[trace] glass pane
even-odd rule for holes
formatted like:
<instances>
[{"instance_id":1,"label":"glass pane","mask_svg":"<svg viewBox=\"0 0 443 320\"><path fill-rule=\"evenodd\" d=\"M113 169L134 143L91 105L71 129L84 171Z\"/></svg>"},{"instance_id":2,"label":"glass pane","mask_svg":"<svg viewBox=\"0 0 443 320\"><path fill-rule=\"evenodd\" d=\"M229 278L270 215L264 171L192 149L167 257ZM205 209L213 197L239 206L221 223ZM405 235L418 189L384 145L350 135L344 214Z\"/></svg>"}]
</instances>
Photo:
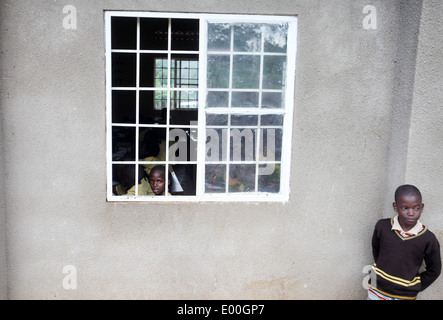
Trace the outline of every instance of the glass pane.
<instances>
[{"instance_id":1,"label":"glass pane","mask_svg":"<svg viewBox=\"0 0 443 320\"><path fill-rule=\"evenodd\" d=\"M156 87L165 88L167 87L168 63L167 54L140 53L140 86L145 87Z\"/></svg>"},{"instance_id":2,"label":"glass pane","mask_svg":"<svg viewBox=\"0 0 443 320\"><path fill-rule=\"evenodd\" d=\"M196 195L196 181L197 165L193 164L177 164L173 166L173 170L171 173L171 178L170 193L173 195Z\"/></svg>"},{"instance_id":3,"label":"glass pane","mask_svg":"<svg viewBox=\"0 0 443 320\"><path fill-rule=\"evenodd\" d=\"M231 35L231 24L220 24L214 23L216 24L208 23L208 51L230 51Z\"/></svg>"},{"instance_id":4,"label":"glass pane","mask_svg":"<svg viewBox=\"0 0 443 320\"><path fill-rule=\"evenodd\" d=\"M169 161L196 161L197 157L197 129L191 128L174 128L169 130Z\"/></svg>"},{"instance_id":5,"label":"glass pane","mask_svg":"<svg viewBox=\"0 0 443 320\"><path fill-rule=\"evenodd\" d=\"M136 54L130 53L112 53L112 86L117 87L134 87L136 84Z\"/></svg>"},{"instance_id":6,"label":"glass pane","mask_svg":"<svg viewBox=\"0 0 443 320\"><path fill-rule=\"evenodd\" d=\"M171 87L180 88L198 88L198 55L172 55L171 64Z\"/></svg>"},{"instance_id":7,"label":"glass pane","mask_svg":"<svg viewBox=\"0 0 443 320\"><path fill-rule=\"evenodd\" d=\"M263 92L262 95L262 108L283 108L284 104L283 103L283 94L278 92Z\"/></svg>"},{"instance_id":8,"label":"glass pane","mask_svg":"<svg viewBox=\"0 0 443 320\"><path fill-rule=\"evenodd\" d=\"M139 91L139 122L142 124L155 124L153 123L162 124L166 124L166 109L167 95L167 91ZM156 96L158 100L154 100Z\"/></svg>"},{"instance_id":9,"label":"glass pane","mask_svg":"<svg viewBox=\"0 0 443 320\"><path fill-rule=\"evenodd\" d=\"M287 48L287 43L288 23L283 24L269 25L264 25L262 30L264 34L264 52L274 52L285 53Z\"/></svg>"},{"instance_id":10,"label":"glass pane","mask_svg":"<svg viewBox=\"0 0 443 320\"><path fill-rule=\"evenodd\" d=\"M164 156L166 152L166 146L165 142L166 134L166 129L162 128L139 128L139 160L144 161L163 161L165 160ZM149 169L145 173L149 174L149 170L152 166L148 167L148 165L144 163L144 167Z\"/></svg>"},{"instance_id":11,"label":"glass pane","mask_svg":"<svg viewBox=\"0 0 443 320\"><path fill-rule=\"evenodd\" d=\"M255 160L255 140L256 129L247 128L243 129L234 128L236 129L231 129L230 134L231 143L230 148L230 160L235 161L251 161Z\"/></svg>"},{"instance_id":12,"label":"glass pane","mask_svg":"<svg viewBox=\"0 0 443 320\"><path fill-rule=\"evenodd\" d=\"M209 91L207 94L207 98L206 105L208 108L229 107L229 92L221 92Z\"/></svg>"},{"instance_id":13,"label":"glass pane","mask_svg":"<svg viewBox=\"0 0 443 320\"><path fill-rule=\"evenodd\" d=\"M270 129L261 129L260 131L261 137L260 135L259 160L262 161L281 161L282 135L283 132L282 129L274 129L272 128Z\"/></svg>"},{"instance_id":14,"label":"glass pane","mask_svg":"<svg viewBox=\"0 0 443 320\"><path fill-rule=\"evenodd\" d=\"M223 161L227 159L226 155L227 147L227 129L223 129L207 128L206 131L205 157L205 161Z\"/></svg>"},{"instance_id":15,"label":"glass pane","mask_svg":"<svg viewBox=\"0 0 443 320\"><path fill-rule=\"evenodd\" d=\"M135 179L136 181L135 172L136 165L132 164L114 164L112 168L113 170L112 174L113 184L113 194L118 196L129 195L135 195ZM138 175L138 179L139 183L147 177L144 171L142 166L138 166L139 170ZM139 194L143 193L142 192L142 188L139 184Z\"/></svg>"},{"instance_id":16,"label":"glass pane","mask_svg":"<svg viewBox=\"0 0 443 320\"><path fill-rule=\"evenodd\" d=\"M255 176L256 166L253 164L231 164L229 167L229 185L228 192L255 192Z\"/></svg>"},{"instance_id":17,"label":"glass pane","mask_svg":"<svg viewBox=\"0 0 443 320\"><path fill-rule=\"evenodd\" d=\"M228 115L224 114L212 114L208 113L207 115L206 113L206 124L207 126L216 125L227 125L228 123Z\"/></svg>"},{"instance_id":18,"label":"glass pane","mask_svg":"<svg viewBox=\"0 0 443 320\"><path fill-rule=\"evenodd\" d=\"M208 55L207 66L207 86L210 88L228 88L229 86L230 57L223 55L222 56L218 55Z\"/></svg>"},{"instance_id":19,"label":"glass pane","mask_svg":"<svg viewBox=\"0 0 443 320\"><path fill-rule=\"evenodd\" d=\"M224 193L226 190L226 165L222 164L207 164L205 167L205 193Z\"/></svg>"},{"instance_id":20,"label":"glass pane","mask_svg":"<svg viewBox=\"0 0 443 320\"><path fill-rule=\"evenodd\" d=\"M136 91L116 90L112 90L112 123L135 123L136 99Z\"/></svg>"},{"instance_id":21,"label":"glass pane","mask_svg":"<svg viewBox=\"0 0 443 320\"><path fill-rule=\"evenodd\" d=\"M240 24L234 26L234 51L247 52L257 52L261 51L261 24Z\"/></svg>"},{"instance_id":22,"label":"glass pane","mask_svg":"<svg viewBox=\"0 0 443 320\"><path fill-rule=\"evenodd\" d=\"M127 127L113 126L112 129L112 143L113 161L135 161L135 127Z\"/></svg>"},{"instance_id":23,"label":"glass pane","mask_svg":"<svg viewBox=\"0 0 443 320\"><path fill-rule=\"evenodd\" d=\"M235 108L258 108L259 98L259 93L257 92L233 92L232 95L232 107Z\"/></svg>"},{"instance_id":24,"label":"glass pane","mask_svg":"<svg viewBox=\"0 0 443 320\"><path fill-rule=\"evenodd\" d=\"M284 86L284 80L286 64L286 56L264 56L263 75L263 89L276 89L281 90Z\"/></svg>"},{"instance_id":25,"label":"glass pane","mask_svg":"<svg viewBox=\"0 0 443 320\"><path fill-rule=\"evenodd\" d=\"M264 126L282 126L283 124L283 115L277 115L269 114L267 115L262 115L261 118L261 125Z\"/></svg>"},{"instance_id":26,"label":"glass pane","mask_svg":"<svg viewBox=\"0 0 443 320\"><path fill-rule=\"evenodd\" d=\"M259 88L260 70L260 56L244 55L235 55L233 59L233 77L232 81L233 83L233 88L242 88L257 89Z\"/></svg>"},{"instance_id":27,"label":"glass pane","mask_svg":"<svg viewBox=\"0 0 443 320\"><path fill-rule=\"evenodd\" d=\"M278 193L280 190L280 164L271 164L259 164L258 191L263 192Z\"/></svg>"},{"instance_id":28,"label":"glass pane","mask_svg":"<svg viewBox=\"0 0 443 320\"><path fill-rule=\"evenodd\" d=\"M168 19L160 18L140 18L140 48L143 50L168 50Z\"/></svg>"},{"instance_id":29,"label":"glass pane","mask_svg":"<svg viewBox=\"0 0 443 320\"><path fill-rule=\"evenodd\" d=\"M137 18L133 17L111 17L111 45L112 49L136 49L136 36Z\"/></svg>"},{"instance_id":30,"label":"glass pane","mask_svg":"<svg viewBox=\"0 0 443 320\"><path fill-rule=\"evenodd\" d=\"M199 20L189 19L172 19L172 23L171 30L172 34L171 45L172 50L184 50L199 51Z\"/></svg>"},{"instance_id":31,"label":"glass pane","mask_svg":"<svg viewBox=\"0 0 443 320\"><path fill-rule=\"evenodd\" d=\"M242 115L232 114L231 117L231 125L234 126L256 126L258 123L258 116L256 115Z\"/></svg>"}]
</instances>

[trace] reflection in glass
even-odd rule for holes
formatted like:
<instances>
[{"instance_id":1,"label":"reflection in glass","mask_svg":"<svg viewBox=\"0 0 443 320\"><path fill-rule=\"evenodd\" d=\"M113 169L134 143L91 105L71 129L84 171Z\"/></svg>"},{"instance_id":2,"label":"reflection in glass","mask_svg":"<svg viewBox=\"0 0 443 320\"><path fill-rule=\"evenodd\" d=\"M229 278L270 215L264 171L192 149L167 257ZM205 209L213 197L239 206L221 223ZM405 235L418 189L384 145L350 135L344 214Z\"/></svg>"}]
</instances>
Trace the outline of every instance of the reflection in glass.
<instances>
[{"instance_id":1,"label":"reflection in glass","mask_svg":"<svg viewBox=\"0 0 443 320\"><path fill-rule=\"evenodd\" d=\"M229 167L229 185L228 192L255 192L255 176L256 166L253 164L231 164Z\"/></svg>"},{"instance_id":2,"label":"reflection in glass","mask_svg":"<svg viewBox=\"0 0 443 320\"><path fill-rule=\"evenodd\" d=\"M228 107L229 105L229 92L221 91L209 91L207 94L206 106L209 108Z\"/></svg>"},{"instance_id":3,"label":"reflection in glass","mask_svg":"<svg viewBox=\"0 0 443 320\"><path fill-rule=\"evenodd\" d=\"M207 161L222 161L226 160L227 144L227 129L206 128L205 159Z\"/></svg>"},{"instance_id":4,"label":"reflection in glass","mask_svg":"<svg viewBox=\"0 0 443 320\"><path fill-rule=\"evenodd\" d=\"M135 123L136 97L136 91L124 90L112 90L112 123Z\"/></svg>"},{"instance_id":5,"label":"reflection in glass","mask_svg":"<svg viewBox=\"0 0 443 320\"><path fill-rule=\"evenodd\" d=\"M209 126L215 126L220 125L224 126L228 124L228 115L224 114L215 114L207 113L206 116L206 125Z\"/></svg>"},{"instance_id":6,"label":"reflection in glass","mask_svg":"<svg viewBox=\"0 0 443 320\"><path fill-rule=\"evenodd\" d=\"M135 128L131 127L113 126L112 129L112 146L113 160L118 161L135 161Z\"/></svg>"},{"instance_id":7,"label":"reflection in glass","mask_svg":"<svg viewBox=\"0 0 443 320\"><path fill-rule=\"evenodd\" d=\"M136 54L130 53L112 53L112 86L117 87L134 87L136 84Z\"/></svg>"},{"instance_id":8,"label":"reflection in glass","mask_svg":"<svg viewBox=\"0 0 443 320\"><path fill-rule=\"evenodd\" d=\"M283 23L285 24L280 24L264 25L262 29L264 36L264 51L267 52L285 53L287 48L287 43L288 23Z\"/></svg>"},{"instance_id":9,"label":"reflection in glass","mask_svg":"<svg viewBox=\"0 0 443 320\"><path fill-rule=\"evenodd\" d=\"M259 98L259 93L257 92L233 92L232 95L232 107L235 108L258 108Z\"/></svg>"},{"instance_id":10,"label":"reflection in glass","mask_svg":"<svg viewBox=\"0 0 443 320\"><path fill-rule=\"evenodd\" d=\"M261 49L261 24L239 24L234 26L234 51L241 52L259 52Z\"/></svg>"},{"instance_id":11,"label":"reflection in glass","mask_svg":"<svg viewBox=\"0 0 443 320\"><path fill-rule=\"evenodd\" d=\"M276 89L281 90L284 86L284 80L286 64L286 56L264 56L263 73L263 89Z\"/></svg>"},{"instance_id":12,"label":"reflection in glass","mask_svg":"<svg viewBox=\"0 0 443 320\"><path fill-rule=\"evenodd\" d=\"M140 50L168 50L168 19L162 18L140 18Z\"/></svg>"},{"instance_id":13,"label":"reflection in glass","mask_svg":"<svg viewBox=\"0 0 443 320\"><path fill-rule=\"evenodd\" d=\"M226 164L207 164L205 167L205 193L224 193L226 190Z\"/></svg>"},{"instance_id":14,"label":"reflection in glass","mask_svg":"<svg viewBox=\"0 0 443 320\"><path fill-rule=\"evenodd\" d=\"M282 143L282 138L283 134L282 129L265 128L260 130L259 156L259 160L264 161L281 161Z\"/></svg>"},{"instance_id":15,"label":"reflection in glass","mask_svg":"<svg viewBox=\"0 0 443 320\"><path fill-rule=\"evenodd\" d=\"M208 47L208 51L230 51L231 35L231 24L208 23L208 39L207 43Z\"/></svg>"},{"instance_id":16,"label":"reflection in glass","mask_svg":"<svg viewBox=\"0 0 443 320\"><path fill-rule=\"evenodd\" d=\"M237 161L251 161L255 160L255 153L256 133L256 129L248 128L243 129L235 128L230 130L230 137L231 141L230 150L230 160Z\"/></svg>"},{"instance_id":17,"label":"reflection in glass","mask_svg":"<svg viewBox=\"0 0 443 320\"><path fill-rule=\"evenodd\" d=\"M231 117L231 125L234 126L256 126L258 122L258 115L250 115L236 114L232 114Z\"/></svg>"},{"instance_id":18,"label":"reflection in glass","mask_svg":"<svg viewBox=\"0 0 443 320\"><path fill-rule=\"evenodd\" d=\"M232 80L233 84L233 88L242 88L257 89L259 88L260 72L260 57L253 55L235 55L233 59L233 78Z\"/></svg>"},{"instance_id":19,"label":"reflection in glass","mask_svg":"<svg viewBox=\"0 0 443 320\"><path fill-rule=\"evenodd\" d=\"M199 20L195 19L172 19L171 28L171 46L172 50L176 50L199 51Z\"/></svg>"},{"instance_id":20,"label":"reflection in glass","mask_svg":"<svg viewBox=\"0 0 443 320\"><path fill-rule=\"evenodd\" d=\"M258 191L261 192L278 193L280 190L280 164L271 163L269 164L260 164L259 166L258 187Z\"/></svg>"},{"instance_id":21,"label":"reflection in glass","mask_svg":"<svg viewBox=\"0 0 443 320\"><path fill-rule=\"evenodd\" d=\"M111 17L111 45L112 49L136 49L136 36L137 18L133 17Z\"/></svg>"},{"instance_id":22,"label":"reflection in glass","mask_svg":"<svg viewBox=\"0 0 443 320\"><path fill-rule=\"evenodd\" d=\"M229 88L229 75L230 57L223 55L208 55L207 64L207 86L210 88Z\"/></svg>"},{"instance_id":23,"label":"reflection in glass","mask_svg":"<svg viewBox=\"0 0 443 320\"><path fill-rule=\"evenodd\" d=\"M283 94L279 92L263 92L262 95L262 108L283 108Z\"/></svg>"}]
</instances>

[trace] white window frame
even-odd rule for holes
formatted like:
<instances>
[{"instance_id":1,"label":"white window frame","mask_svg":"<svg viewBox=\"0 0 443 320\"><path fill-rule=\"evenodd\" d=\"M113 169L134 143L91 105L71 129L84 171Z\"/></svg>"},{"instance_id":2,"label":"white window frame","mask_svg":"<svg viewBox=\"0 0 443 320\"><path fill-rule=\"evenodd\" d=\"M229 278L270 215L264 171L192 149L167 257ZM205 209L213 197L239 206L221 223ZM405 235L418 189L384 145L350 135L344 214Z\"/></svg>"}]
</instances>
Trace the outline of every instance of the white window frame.
<instances>
[{"instance_id":1,"label":"white window frame","mask_svg":"<svg viewBox=\"0 0 443 320\"><path fill-rule=\"evenodd\" d=\"M200 202L211 201L228 202L232 201L249 202L288 202L290 193L290 175L292 144L292 132L295 86L296 54L297 48L297 17L289 16L245 15L174 13L118 11L105 11L105 40L106 72L106 150L107 176L107 201L186 202ZM130 89L136 91L136 119L135 129L136 141L139 140L138 120L139 110L139 95L140 89L138 80L140 76L140 53L147 50L140 50L140 23L138 18L137 29L137 46L135 50L111 49L111 20L112 16L143 18L159 18L200 19L199 52L185 52L199 54L199 87L190 89L198 91L198 122L195 126L191 125L176 125L181 128L187 127L196 129L200 133L197 144L198 150L196 161L186 162L190 164L197 164L196 195L188 196L181 195L165 196L118 196L113 194L112 167L116 162L112 161L112 91ZM222 193L205 193L205 140L202 136L206 129L205 115L206 96L207 90L206 83L207 61L207 23L259 23L268 24L273 22L278 23L288 23L287 48L286 54L287 58L285 86L284 108L280 111L284 114L280 176L280 188L278 193L254 192ZM113 52L127 52L136 53L136 75L137 81L136 88L112 87L112 61L111 57ZM257 114L257 110L252 110L248 108L239 108L235 110L242 114ZM138 165L138 143L136 143L135 161L126 161L125 163ZM225 108L217 108L215 112L222 113L226 112ZM171 88L168 80L168 101ZM169 141L169 130L166 130L167 134L167 141ZM138 174L136 169L136 181L138 181ZM166 159L168 159L168 150L166 150ZM170 164L174 164L174 161L166 161ZM171 55L170 47L167 55ZM135 195L138 189L137 183Z\"/></svg>"}]
</instances>

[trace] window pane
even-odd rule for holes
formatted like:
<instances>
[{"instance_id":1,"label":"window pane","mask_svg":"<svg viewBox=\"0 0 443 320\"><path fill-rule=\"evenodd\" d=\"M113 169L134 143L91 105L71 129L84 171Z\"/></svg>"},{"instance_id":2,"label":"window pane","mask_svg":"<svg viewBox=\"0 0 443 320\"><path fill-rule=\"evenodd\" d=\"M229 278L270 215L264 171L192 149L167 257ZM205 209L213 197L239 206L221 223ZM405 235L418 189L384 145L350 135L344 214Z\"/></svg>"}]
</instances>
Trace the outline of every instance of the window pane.
<instances>
[{"instance_id":1,"label":"window pane","mask_svg":"<svg viewBox=\"0 0 443 320\"><path fill-rule=\"evenodd\" d=\"M206 125L209 126L213 126L220 125L224 126L228 124L228 115L224 114L212 114L208 113L207 115L206 113Z\"/></svg>"},{"instance_id":2,"label":"window pane","mask_svg":"<svg viewBox=\"0 0 443 320\"><path fill-rule=\"evenodd\" d=\"M155 124L153 123L162 124L166 124L166 113L167 95L167 91L155 90L156 91L139 91L139 113L140 111L139 120L140 124Z\"/></svg>"},{"instance_id":3,"label":"window pane","mask_svg":"<svg viewBox=\"0 0 443 320\"><path fill-rule=\"evenodd\" d=\"M113 160L118 161L135 161L135 127L127 127L113 126L112 129L112 144Z\"/></svg>"},{"instance_id":4,"label":"window pane","mask_svg":"<svg viewBox=\"0 0 443 320\"><path fill-rule=\"evenodd\" d=\"M208 26L208 51L230 51L231 35L231 24L211 24L211 22Z\"/></svg>"},{"instance_id":5,"label":"window pane","mask_svg":"<svg viewBox=\"0 0 443 320\"><path fill-rule=\"evenodd\" d=\"M242 88L257 89L259 88L260 70L260 56L244 55L235 55L233 59L233 88Z\"/></svg>"},{"instance_id":6,"label":"window pane","mask_svg":"<svg viewBox=\"0 0 443 320\"><path fill-rule=\"evenodd\" d=\"M257 92L233 92L232 95L232 107L235 108L258 108L259 100L259 93Z\"/></svg>"},{"instance_id":7,"label":"window pane","mask_svg":"<svg viewBox=\"0 0 443 320\"><path fill-rule=\"evenodd\" d=\"M172 24L171 29L172 33L171 46L172 50L184 50L199 51L199 20L189 19L172 19Z\"/></svg>"},{"instance_id":8,"label":"window pane","mask_svg":"<svg viewBox=\"0 0 443 320\"><path fill-rule=\"evenodd\" d=\"M257 126L258 120L258 115L242 115L235 114L231 115L231 125L234 126Z\"/></svg>"},{"instance_id":9,"label":"window pane","mask_svg":"<svg viewBox=\"0 0 443 320\"><path fill-rule=\"evenodd\" d=\"M178 88L198 88L198 55L172 55L171 62L171 87Z\"/></svg>"},{"instance_id":10,"label":"window pane","mask_svg":"<svg viewBox=\"0 0 443 320\"><path fill-rule=\"evenodd\" d=\"M283 120L284 116L283 115L279 115L269 114L267 115L262 115L261 118L261 125L264 126L282 126L283 124Z\"/></svg>"},{"instance_id":11,"label":"window pane","mask_svg":"<svg viewBox=\"0 0 443 320\"><path fill-rule=\"evenodd\" d=\"M264 56L263 75L263 89L277 89L281 90L284 86L284 80L286 64L286 56Z\"/></svg>"},{"instance_id":12,"label":"window pane","mask_svg":"<svg viewBox=\"0 0 443 320\"><path fill-rule=\"evenodd\" d=\"M260 132L259 156L259 160L264 161L281 161L282 136L283 132L282 129L265 128L267 129L261 129Z\"/></svg>"},{"instance_id":13,"label":"window pane","mask_svg":"<svg viewBox=\"0 0 443 320\"><path fill-rule=\"evenodd\" d=\"M197 165L193 164L177 164L173 166L173 171L171 174L172 181L170 187L170 193L174 195L196 195L196 181Z\"/></svg>"},{"instance_id":14,"label":"window pane","mask_svg":"<svg viewBox=\"0 0 443 320\"><path fill-rule=\"evenodd\" d=\"M226 193L226 164L207 164L205 167L205 193Z\"/></svg>"},{"instance_id":15,"label":"window pane","mask_svg":"<svg viewBox=\"0 0 443 320\"><path fill-rule=\"evenodd\" d=\"M230 130L230 137L231 141L230 150L230 160L235 161L255 161L255 138L256 130L249 128L242 129L236 128Z\"/></svg>"},{"instance_id":16,"label":"window pane","mask_svg":"<svg viewBox=\"0 0 443 320\"><path fill-rule=\"evenodd\" d=\"M114 164L112 172L113 176L112 178L113 182L113 194L118 196L129 195L135 195L135 179L136 181L135 171L136 165L132 164ZM139 171L138 174L138 179L139 183L146 177L145 173L142 166L138 166ZM140 195L142 192L142 188L139 184L139 193Z\"/></svg>"},{"instance_id":17,"label":"window pane","mask_svg":"<svg viewBox=\"0 0 443 320\"><path fill-rule=\"evenodd\" d=\"M259 192L263 192L278 193L280 190L280 164L259 164L258 189Z\"/></svg>"},{"instance_id":18,"label":"window pane","mask_svg":"<svg viewBox=\"0 0 443 320\"><path fill-rule=\"evenodd\" d=\"M134 87L136 84L136 54L128 53L112 53L112 86L117 87Z\"/></svg>"},{"instance_id":19,"label":"window pane","mask_svg":"<svg viewBox=\"0 0 443 320\"><path fill-rule=\"evenodd\" d=\"M112 17L111 22L111 45L112 49L136 49L136 34L137 18L131 17Z\"/></svg>"},{"instance_id":20,"label":"window pane","mask_svg":"<svg viewBox=\"0 0 443 320\"><path fill-rule=\"evenodd\" d=\"M168 71L168 60L166 54L140 53L140 86L145 87L152 87L165 88L167 87Z\"/></svg>"},{"instance_id":21,"label":"window pane","mask_svg":"<svg viewBox=\"0 0 443 320\"><path fill-rule=\"evenodd\" d=\"M253 164L231 164L229 167L229 185L228 192L255 192L255 176L256 166Z\"/></svg>"},{"instance_id":22,"label":"window pane","mask_svg":"<svg viewBox=\"0 0 443 320\"><path fill-rule=\"evenodd\" d=\"M263 92L262 95L262 108L283 108L284 104L283 103L283 94L278 92Z\"/></svg>"},{"instance_id":23,"label":"window pane","mask_svg":"<svg viewBox=\"0 0 443 320\"><path fill-rule=\"evenodd\" d=\"M222 161L226 160L227 146L227 129L209 128L207 130L206 128L205 159L207 161Z\"/></svg>"},{"instance_id":24,"label":"window pane","mask_svg":"<svg viewBox=\"0 0 443 320\"><path fill-rule=\"evenodd\" d=\"M196 160L197 156L197 130L193 128L174 128L169 130L169 161L191 161Z\"/></svg>"},{"instance_id":25,"label":"window pane","mask_svg":"<svg viewBox=\"0 0 443 320\"><path fill-rule=\"evenodd\" d=\"M166 137L166 129L162 128L139 128L139 159L142 161L164 161L166 152L166 145L165 141ZM144 164L145 169L147 174L149 174L149 170L154 166L150 164Z\"/></svg>"},{"instance_id":26,"label":"window pane","mask_svg":"<svg viewBox=\"0 0 443 320\"><path fill-rule=\"evenodd\" d=\"M229 78L230 60L230 56L221 55L223 56L217 55L208 55L207 64L207 86L210 88L229 88Z\"/></svg>"},{"instance_id":27,"label":"window pane","mask_svg":"<svg viewBox=\"0 0 443 320\"><path fill-rule=\"evenodd\" d=\"M160 18L140 18L140 48L143 50L168 50L168 19Z\"/></svg>"},{"instance_id":28,"label":"window pane","mask_svg":"<svg viewBox=\"0 0 443 320\"><path fill-rule=\"evenodd\" d=\"M112 123L135 123L136 99L136 91L116 90L112 90Z\"/></svg>"},{"instance_id":29,"label":"window pane","mask_svg":"<svg viewBox=\"0 0 443 320\"><path fill-rule=\"evenodd\" d=\"M287 43L288 23L278 24L267 25L263 26L264 40L264 52L274 52L285 53L287 48Z\"/></svg>"},{"instance_id":30,"label":"window pane","mask_svg":"<svg viewBox=\"0 0 443 320\"><path fill-rule=\"evenodd\" d=\"M257 24L240 24L234 26L234 51L247 52L259 52L261 49L261 25Z\"/></svg>"},{"instance_id":31,"label":"window pane","mask_svg":"<svg viewBox=\"0 0 443 320\"><path fill-rule=\"evenodd\" d=\"M208 91L207 96L206 106L210 108L224 107L228 107L229 105L229 92Z\"/></svg>"}]
</instances>

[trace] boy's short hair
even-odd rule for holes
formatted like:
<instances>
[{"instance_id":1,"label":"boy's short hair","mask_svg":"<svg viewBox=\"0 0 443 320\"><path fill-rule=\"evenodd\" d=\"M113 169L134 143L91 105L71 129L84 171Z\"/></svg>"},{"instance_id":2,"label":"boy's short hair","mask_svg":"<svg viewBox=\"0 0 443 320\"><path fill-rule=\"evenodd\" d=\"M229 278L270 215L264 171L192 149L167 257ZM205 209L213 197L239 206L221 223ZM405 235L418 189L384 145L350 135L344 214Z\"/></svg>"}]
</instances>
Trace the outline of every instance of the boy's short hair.
<instances>
[{"instance_id":1,"label":"boy's short hair","mask_svg":"<svg viewBox=\"0 0 443 320\"><path fill-rule=\"evenodd\" d=\"M416 196L420 198L420 200L422 200L422 196L421 193L418 188L412 185L406 184L398 187L395 192L395 202L397 202L399 197L401 196L408 195Z\"/></svg>"}]
</instances>

